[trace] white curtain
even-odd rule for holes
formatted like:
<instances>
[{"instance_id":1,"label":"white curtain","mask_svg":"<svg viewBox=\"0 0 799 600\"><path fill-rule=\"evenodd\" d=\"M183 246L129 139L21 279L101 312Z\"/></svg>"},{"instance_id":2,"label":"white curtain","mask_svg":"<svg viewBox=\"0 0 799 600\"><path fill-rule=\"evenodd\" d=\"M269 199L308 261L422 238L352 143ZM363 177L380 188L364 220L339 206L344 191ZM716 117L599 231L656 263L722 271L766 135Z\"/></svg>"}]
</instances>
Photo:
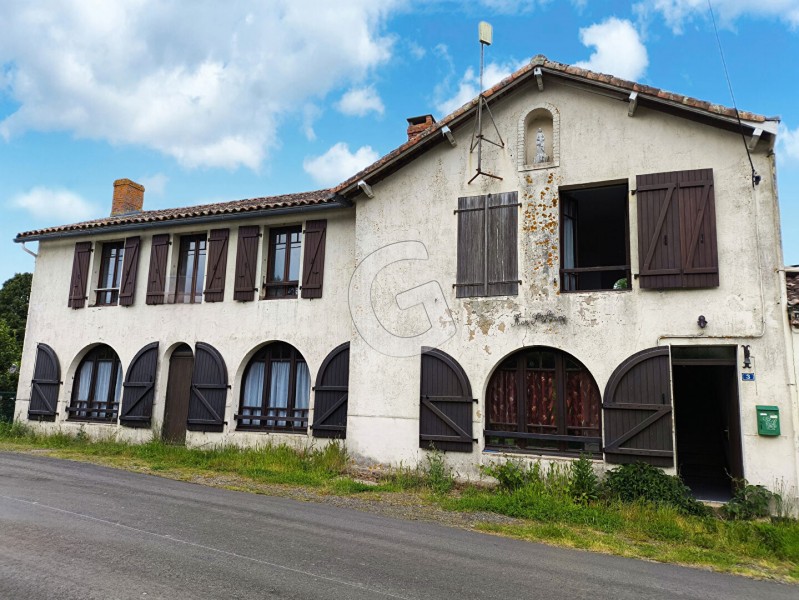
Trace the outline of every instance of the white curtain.
<instances>
[{"instance_id":1,"label":"white curtain","mask_svg":"<svg viewBox=\"0 0 799 600\"><path fill-rule=\"evenodd\" d=\"M271 380L269 400L269 407L275 409L285 409L283 410L274 410L269 413L275 416L287 416L288 397L290 368L290 362L271 362ZM274 422L275 426L281 427L286 425L285 421Z\"/></svg>"},{"instance_id":2,"label":"white curtain","mask_svg":"<svg viewBox=\"0 0 799 600\"><path fill-rule=\"evenodd\" d=\"M245 414L260 415L263 395L264 375L265 366L263 362L256 362L251 364L245 382L243 404ZM242 419L242 425L251 425L260 426L260 420L254 419Z\"/></svg>"},{"instance_id":3,"label":"white curtain","mask_svg":"<svg viewBox=\"0 0 799 600\"><path fill-rule=\"evenodd\" d=\"M108 361L101 361L97 363L97 374L95 384L93 404L104 403L108 401L108 396L111 383L111 374L113 363ZM105 410L98 410L97 415L98 418L105 418L107 414Z\"/></svg>"},{"instance_id":4,"label":"white curtain","mask_svg":"<svg viewBox=\"0 0 799 600\"><path fill-rule=\"evenodd\" d=\"M90 392L90 388L94 362L85 362L81 368L78 379L78 387L75 408L86 408ZM86 411L81 411L76 414L80 417L86 417Z\"/></svg>"},{"instance_id":5,"label":"white curtain","mask_svg":"<svg viewBox=\"0 0 799 600\"><path fill-rule=\"evenodd\" d=\"M310 377L309 371L306 363L302 362L296 362L296 369L295 404L294 405L295 409L305 409L309 408ZM303 417L307 412L296 410L294 414L295 417ZM295 420L294 427L302 427L304 422Z\"/></svg>"}]
</instances>

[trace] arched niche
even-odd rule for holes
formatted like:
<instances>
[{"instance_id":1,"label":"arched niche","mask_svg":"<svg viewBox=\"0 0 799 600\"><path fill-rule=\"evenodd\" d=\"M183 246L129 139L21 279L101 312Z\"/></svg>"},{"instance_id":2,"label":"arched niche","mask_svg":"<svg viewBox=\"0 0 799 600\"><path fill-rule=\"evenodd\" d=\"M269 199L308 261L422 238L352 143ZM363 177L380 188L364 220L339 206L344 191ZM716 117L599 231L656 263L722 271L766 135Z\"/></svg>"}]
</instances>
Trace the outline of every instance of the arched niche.
<instances>
[{"instance_id":1,"label":"arched niche","mask_svg":"<svg viewBox=\"0 0 799 600\"><path fill-rule=\"evenodd\" d=\"M549 103L532 109L520 118L518 130L518 167L520 171L557 167L559 163L560 154L559 139L559 111ZM543 143L543 153L539 152L538 144L540 138Z\"/></svg>"}]
</instances>

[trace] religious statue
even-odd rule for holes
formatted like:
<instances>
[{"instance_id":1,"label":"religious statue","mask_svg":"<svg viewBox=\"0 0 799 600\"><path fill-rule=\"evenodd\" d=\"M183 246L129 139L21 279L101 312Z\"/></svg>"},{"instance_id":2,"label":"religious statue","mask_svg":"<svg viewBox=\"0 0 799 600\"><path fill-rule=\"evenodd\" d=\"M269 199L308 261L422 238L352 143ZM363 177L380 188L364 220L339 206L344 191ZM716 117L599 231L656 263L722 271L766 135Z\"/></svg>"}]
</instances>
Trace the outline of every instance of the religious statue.
<instances>
[{"instance_id":1,"label":"religious statue","mask_svg":"<svg viewBox=\"0 0 799 600\"><path fill-rule=\"evenodd\" d=\"M544 146L545 144L545 136L543 132L542 128L538 128L536 136L536 152L534 162L536 164L549 162L549 156L546 154Z\"/></svg>"}]
</instances>

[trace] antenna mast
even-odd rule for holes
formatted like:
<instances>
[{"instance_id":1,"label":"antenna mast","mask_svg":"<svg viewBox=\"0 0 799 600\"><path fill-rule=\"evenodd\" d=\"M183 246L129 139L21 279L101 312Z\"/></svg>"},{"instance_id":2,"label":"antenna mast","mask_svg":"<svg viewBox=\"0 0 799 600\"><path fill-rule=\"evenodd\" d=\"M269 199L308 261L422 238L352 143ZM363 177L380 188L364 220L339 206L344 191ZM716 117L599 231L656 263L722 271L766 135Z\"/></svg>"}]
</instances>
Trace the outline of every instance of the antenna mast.
<instances>
[{"instance_id":1,"label":"antenna mast","mask_svg":"<svg viewBox=\"0 0 799 600\"><path fill-rule=\"evenodd\" d=\"M479 84L480 90L478 99L477 116L471 142L470 153L477 149L477 167L475 175L467 182L470 183L481 175L501 180L501 177L482 170L482 145L484 141L504 149L504 144L483 92L484 58L485 47L492 44L493 30L491 25L486 22L480 22L478 28L480 47L480 67ZM483 132L483 112L484 108L491 121L499 142L486 138Z\"/></svg>"}]
</instances>

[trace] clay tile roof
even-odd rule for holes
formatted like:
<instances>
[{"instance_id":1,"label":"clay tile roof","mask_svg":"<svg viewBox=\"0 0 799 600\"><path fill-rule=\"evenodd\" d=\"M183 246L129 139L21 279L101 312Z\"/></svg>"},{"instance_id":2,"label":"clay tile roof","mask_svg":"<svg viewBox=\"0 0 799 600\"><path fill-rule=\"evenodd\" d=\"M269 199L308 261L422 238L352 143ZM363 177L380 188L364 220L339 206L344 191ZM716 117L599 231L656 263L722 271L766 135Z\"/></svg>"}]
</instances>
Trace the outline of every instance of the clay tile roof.
<instances>
[{"instance_id":1,"label":"clay tile roof","mask_svg":"<svg viewBox=\"0 0 799 600\"><path fill-rule=\"evenodd\" d=\"M84 230L88 231L121 225L145 224L193 218L286 208L337 203L329 189L309 192L257 198L177 208L143 211L77 223L29 231L17 234L16 241L23 241L28 238Z\"/></svg>"},{"instance_id":2,"label":"clay tile roof","mask_svg":"<svg viewBox=\"0 0 799 600\"><path fill-rule=\"evenodd\" d=\"M562 73L588 81L613 86L622 90L634 91L645 96L650 96L726 118L736 118L735 108L730 108L659 89L654 87L625 80L607 74L597 73L574 66L552 61L541 55L536 55L529 63L484 92L484 96L488 99L505 91L515 83L529 74L537 67L552 73ZM352 186L369 175L415 147L420 146L432 136L477 106L478 98L474 98L430 127L425 131L409 140L350 178L333 188L333 192L340 192ZM764 116L744 111L737 111L740 118L745 121L760 123L770 120Z\"/></svg>"}]
</instances>

